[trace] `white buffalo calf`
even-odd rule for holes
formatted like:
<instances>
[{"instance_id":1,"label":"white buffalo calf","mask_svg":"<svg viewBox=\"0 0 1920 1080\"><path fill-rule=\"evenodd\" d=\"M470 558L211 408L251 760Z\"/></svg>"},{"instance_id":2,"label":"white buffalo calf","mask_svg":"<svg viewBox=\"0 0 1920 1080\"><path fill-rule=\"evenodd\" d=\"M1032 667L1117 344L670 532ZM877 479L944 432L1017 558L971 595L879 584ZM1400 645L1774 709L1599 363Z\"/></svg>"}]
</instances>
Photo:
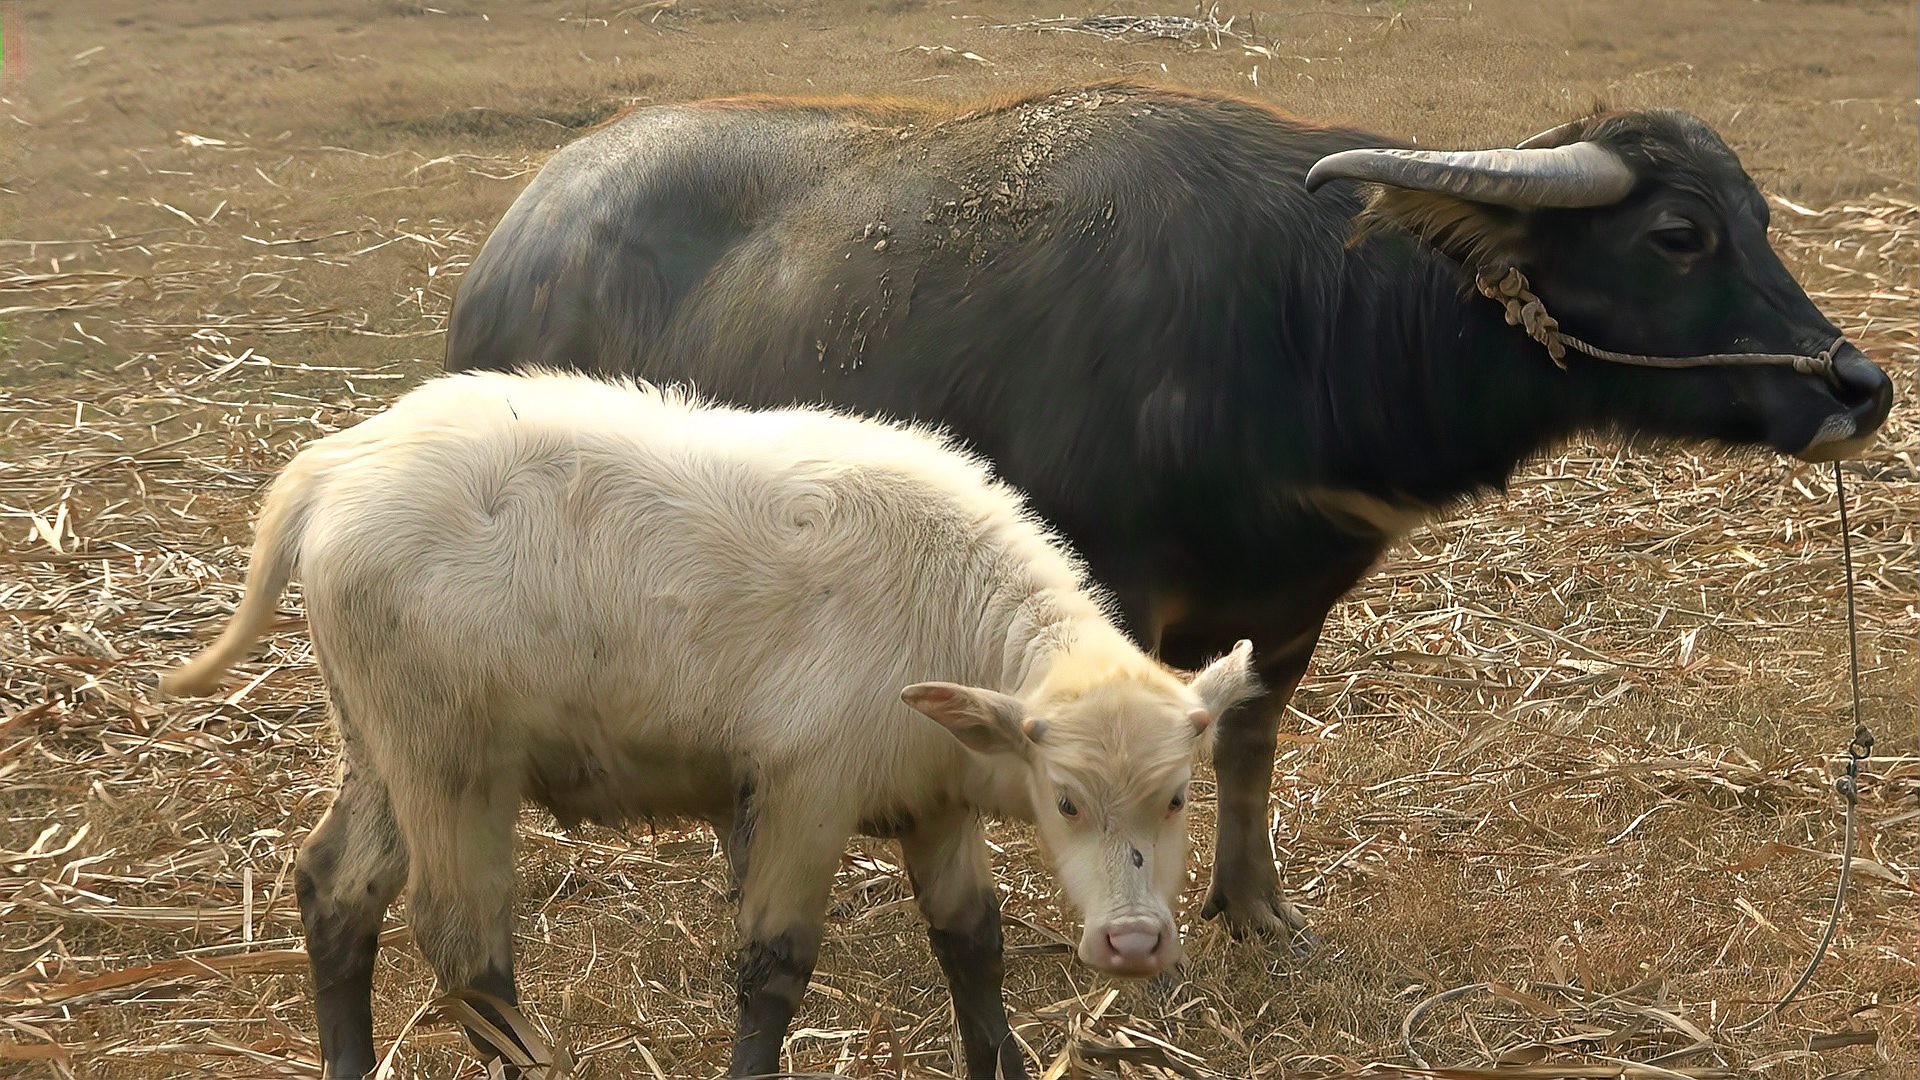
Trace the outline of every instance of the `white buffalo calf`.
<instances>
[{"instance_id":1,"label":"white buffalo calf","mask_svg":"<svg viewBox=\"0 0 1920 1080\"><path fill-rule=\"evenodd\" d=\"M1066 894L1086 917L1078 955L1098 969L1138 977L1158 972L1180 952L1172 908L1185 878L1187 780L1214 718L1253 690L1246 642L1187 682L1143 654L1111 623L1078 564L979 461L927 431L816 410L749 411L705 405L670 392L554 374L443 377L410 393L385 413L303 449L266 496L244 599L218 642L162 680L175 693L205 693L257 641L296 570L344 751L339 794L299 854L297 893L311 957L326 1075L357 1078L374 1065L369 996L377 931L387 904L409 883L413 934L446 989L477 988L514 1001L510 924L515 808L531 798L567 823L675 816L709 819L722 837L740 890L736 1075L775 1072L782 1039L814 965L832 879L850 835L896 836L954 999L969 1074L1025 1075L1001 1002L1000 919L977 815L1033 821Z\"/></svg>"}]
</instances>

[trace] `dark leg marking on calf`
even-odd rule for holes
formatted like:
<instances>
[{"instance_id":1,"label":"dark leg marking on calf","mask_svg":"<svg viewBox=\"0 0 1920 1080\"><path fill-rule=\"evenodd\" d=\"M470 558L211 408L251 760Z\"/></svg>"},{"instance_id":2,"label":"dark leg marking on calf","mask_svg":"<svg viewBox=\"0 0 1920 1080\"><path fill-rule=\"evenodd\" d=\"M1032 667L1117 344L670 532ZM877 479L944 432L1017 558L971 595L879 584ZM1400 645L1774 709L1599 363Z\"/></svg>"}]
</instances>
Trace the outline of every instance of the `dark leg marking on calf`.
<instances>
[{"instance_id":1,"label":"dark leg marking on calf","mask_svg":"<svg viewBox=\"0 0 1920 1080\"><path fill-rule=\"evenodd\" d=\"M741 779L735 796L731 826L720 838L729 866L731 876L729 899L737 902L747 873L748 853L755 829L755 784L752 777Z\"/></svg>"},{"instance_id":2,"label":"dark leg marking on calf","mask_svg":"<svg viewBox=\"0 0 1920 1080\"><path fill-rule=\"evenodd\" d=\"M997 1076L1020 1080L1027 1076L1024 1054L1010 1032L1002 996L1004 974L1003 943L999 905L992 893L980 897L978 915L969 923L950 930L929 925L928 939L949 983L964 1054L969 1080L992 1080Z\"/></svg>"},{"instance_id":3,"label":"dark leg marking on calf","mask_svg":"<svg viewBox=\"0 0 1920 1080\"><path fill-rule=\"evenodd\" d=\"M394 823L385 787L370 771L354 763L352 743L348 744L339 793L323 820L303 844L296 861L295 891L306 940L316 1000L316 1017L323 1061L328 1076L355 1080L375 1068L371 1007L372 980L380 926L386 909L405 883L409 858Z\"/></svg>"},{"instance_id":4,"label":"dark leg marking on calf","mask_svg":"<svg viewBox=\"0 0 1920 1080\"><path fill-rule=\"evenodd\" d=\"M328 1077L360 1078L375 1066L371 1009L372 977L378 945L378 920L341 917L335 912L322 913L318 883L305 868L296 869L296 898L301 912L314 989L322 1057Z\"/></svg>"},{"instance_id":5,"label":"dark leg marking on calf","mask_svg":"<svg viewBox=\"0 0 1920 1080\"><path fill-rule=\"evenodd\" d=\"M517 1006L517 991L512 970L512 961L509 957L505 964L491 963L463 987L492 995L508 1004ZM499 1011L487 1004L473 1003L477 1011L496 1028L523 1050L529 1050L520 1041ZM492 1060L501 1056L499 1050L488 1040L482 1038L472 1028L464 1028L468 1038L482 1060ZM504 1074L510 1080L521 1075L520 1071L505 1065Z\"/></svg>"},{"instance_id":6,"label":"dark leg marking on calf","mask_svg":"<svg viewBox=\"0 0 1920 1080\"><path fill-rule=\"evenodd\" d=\"M817 958L819 942L799 940L794 933L786 933L767 941L749 941L737 954L737 1029L728 1076L737 1077L777 1073L783 1037L802 997Z\"/></svg>"},{"instance_id":7,"label":"dark leg marking on calf","mask_svg":"<svg viewBox=\"0 0 1920 1080\"><path fill-rule=\"evenodd\" d=\"M914 815L899 811L888 811L861 822L857 830L863 835L883 839L900 839L914 830L916 823Z\"/></svg>"}]
</instances>

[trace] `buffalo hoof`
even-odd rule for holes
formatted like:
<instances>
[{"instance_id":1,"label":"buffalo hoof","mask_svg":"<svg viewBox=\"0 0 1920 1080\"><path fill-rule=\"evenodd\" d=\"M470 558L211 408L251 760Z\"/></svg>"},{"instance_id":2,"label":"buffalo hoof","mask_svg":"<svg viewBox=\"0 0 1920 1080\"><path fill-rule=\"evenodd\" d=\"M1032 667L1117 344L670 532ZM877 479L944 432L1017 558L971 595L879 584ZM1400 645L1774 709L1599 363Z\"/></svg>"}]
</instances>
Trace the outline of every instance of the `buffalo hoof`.
<instances>
[{"instance_id":1,"label":"buffalo hoof","mask_svg":"<svg viewBox=\"0 0 1920 1080\"><path fill-rule=\"evenodd\" d=\"M1303 914L1280 893L1277 881L1267 890L1230 890L1217 881L1211 887L1200 914L1204 919L1222 918L1228 931L1235 940L1251 940L1263 942L1297 960L1305 961L1321 949L1321 938L1309 926Z\"/></svg>"}]
</instances>

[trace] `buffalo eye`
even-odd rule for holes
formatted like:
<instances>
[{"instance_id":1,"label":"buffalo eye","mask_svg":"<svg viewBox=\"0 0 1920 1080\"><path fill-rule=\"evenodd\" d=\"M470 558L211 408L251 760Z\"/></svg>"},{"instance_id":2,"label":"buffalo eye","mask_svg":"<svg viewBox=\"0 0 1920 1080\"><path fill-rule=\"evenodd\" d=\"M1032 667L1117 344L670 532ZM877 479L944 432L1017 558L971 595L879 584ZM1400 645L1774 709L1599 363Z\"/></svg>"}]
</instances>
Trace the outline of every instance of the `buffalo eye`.
<instances>
[{"instance_id":1,"label":"buffalo eye","mask_svg":"<svg viewBox=\"0 0 1920 1080\"><path fill-rule=\"evenodd\" d=\"M1079 815L1078 807L1068 798L1062 795L1057 802L1057 808L1063 817L1073 819Z\"/></svg>"},{"instance_id":2,"label":"buffalo eye","mask_svg":"<svg viewBox=\"0 0 1920 1080\"><path fill-rule=\"evenodd\" d=\"M1649 233L1649 238L1653 245L1670 257L1684 260L1693 258L1706 252L1709 246L1709 238L1705 232L1692 224L1684 223L1675 223L1656 228Z\"/></svg>"}]
</instances>

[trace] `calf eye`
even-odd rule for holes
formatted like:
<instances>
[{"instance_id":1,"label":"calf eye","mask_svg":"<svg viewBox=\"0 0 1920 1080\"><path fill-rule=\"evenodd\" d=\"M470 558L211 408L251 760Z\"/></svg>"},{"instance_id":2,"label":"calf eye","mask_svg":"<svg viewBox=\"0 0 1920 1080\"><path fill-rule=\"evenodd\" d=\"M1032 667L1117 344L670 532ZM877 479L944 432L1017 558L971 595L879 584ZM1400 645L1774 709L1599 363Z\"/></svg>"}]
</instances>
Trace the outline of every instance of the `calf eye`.
<instances>
[{"instance_id":1,"label":"calf eye","mask_svg":"<svg viewBox=\"0 0 1920 1080\"><path fill-rule=\"evenodd\" d=\"M1079 811L1075 804L1069 799L1063 796L1057 802L1057 807L1062 816L1071 819L1078 816Z\"/></svg>"},{"instance_id":2,"label":"calf eye","mask_svg":"<svg viewBox=\"0 0 1920 1080\"><path fill-rule=\"evenodd\" d=\"M1170 801L1168 809L1170 813L1178 812L1184 805L1185 801L1185 793L1183 789L1182 791L1175 793Z\"/></svg>"}]
</instances>

